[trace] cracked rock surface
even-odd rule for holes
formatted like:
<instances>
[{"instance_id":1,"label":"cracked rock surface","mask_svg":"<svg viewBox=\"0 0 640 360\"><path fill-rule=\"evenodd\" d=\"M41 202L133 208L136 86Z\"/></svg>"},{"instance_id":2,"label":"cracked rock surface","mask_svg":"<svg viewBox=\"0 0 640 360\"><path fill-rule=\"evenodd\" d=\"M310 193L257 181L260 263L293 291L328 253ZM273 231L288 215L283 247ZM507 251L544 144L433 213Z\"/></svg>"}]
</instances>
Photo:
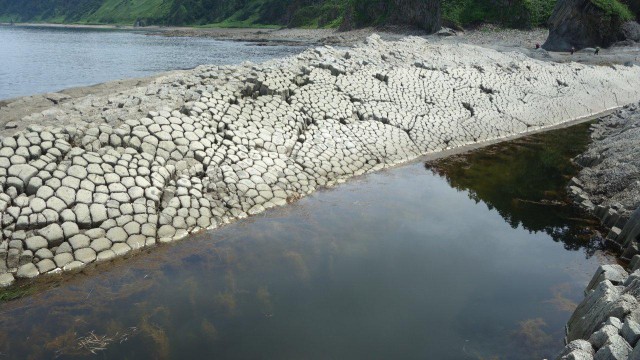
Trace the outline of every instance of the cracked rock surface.
<instances>
[{"instance_id":1,"label":"cracked rock surface","mask_svg":"<svg viewBox=\"0 0 640 360\"><path fill-rule=\"evenodd\" d=\"M0 149L0 287L10 284L14 278L30 278L43 274L77 269L93 262L105 261L138 249L184 238L192 233L252 215L352 177L392 166L432 152L499 139L555 125L624 105L640 98L640 67L600 67L540 62L516 53L506 53L464 44L433 44L414 36L395 42L385 42L375 35L356 48L340 49L325 47L309 50L297 56L258 65L202 66L109 96L87 96L26 117L20 123L30 124L25 130L6 128Z\"/></svg>"}]
</instances>

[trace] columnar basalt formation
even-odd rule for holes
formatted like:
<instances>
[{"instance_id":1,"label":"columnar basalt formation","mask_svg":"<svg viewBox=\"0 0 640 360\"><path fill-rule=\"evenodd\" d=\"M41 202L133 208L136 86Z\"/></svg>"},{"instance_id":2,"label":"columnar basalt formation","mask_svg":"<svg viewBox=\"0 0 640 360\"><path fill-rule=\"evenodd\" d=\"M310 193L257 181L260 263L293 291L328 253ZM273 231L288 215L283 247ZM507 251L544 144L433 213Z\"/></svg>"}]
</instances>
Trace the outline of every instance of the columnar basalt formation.
<instances>
[{"instance_id":1,"label":"columnar basalt formation","mask_svg":"<svg viewBox=\"0 0 640 360\"><path fill-rule=\"evenodd\" d=\"M343 180L411 160L423 154L513 136L598 113L640 99L640 67L594 67L577 64L561 65L537 61L516 53L503 53L468 45L434 45L416 37L388 43L373 35L366 43L352 49L317 48L284 60L228 67L206 66L160 79L148 85L106 97L90 97L66 103L26 118L21 122L35 124L3 138L0 150L0 207L2 239L0 245L0 284L7 285L16 277L25 278L79 268L95 261L105 261L133 250L181 239L192 233L264 211Z\"/></svg>"},{"instance_id":2,"label":"columnar basalt formation","mask_svg":"<svg viewBox=\"0 0 640 360\"><path fill-rule=\"evenodd\" d=\"M631 269L636 270L630 275L621 265L603 265L597 270L585 291L585 298L574 312L567 325L567 347L558 355L557 360L582 359L640 359L640 353L640 277L640 271L636 271L640 264L633 264Z\"/></svg>"},{"instance_id":3,"label":"columnar basalt formation","mask_svg":"<svg viewBox=\"0 0 640 360\"><path fill-rule=\"evenodd\" d=\"M572 179L569 190L578 204L596 216L609 231L605 239L605 245L618 253L623 260L629 261L627 269L617 265L605 265L598 270L585 291L585 298L575 311L567 325L567 338L570 342L558 359L640 359L640 256L640 125L640 103L629 105L602 119L592 127L593 142L587 151L576 158L576 162L583 167L577 177Z\"/></svg>"},{"instance_id":4,"label":"columnar basalt formation","mask_svg":"<svg viewBox=\"0 0 640 360\"><path fill-rule=\"evenodd\" d=\"M599 218L604 226L610 230L606 237L606 245L620 252L623 259L628 260L640 253L638 238L640 232L640 103L633 103L604 118L592 127L593 142L586 151L575 159L582 169L577 177L572 179L569 190L576 202Z\"/></svg>"}]
</instances>

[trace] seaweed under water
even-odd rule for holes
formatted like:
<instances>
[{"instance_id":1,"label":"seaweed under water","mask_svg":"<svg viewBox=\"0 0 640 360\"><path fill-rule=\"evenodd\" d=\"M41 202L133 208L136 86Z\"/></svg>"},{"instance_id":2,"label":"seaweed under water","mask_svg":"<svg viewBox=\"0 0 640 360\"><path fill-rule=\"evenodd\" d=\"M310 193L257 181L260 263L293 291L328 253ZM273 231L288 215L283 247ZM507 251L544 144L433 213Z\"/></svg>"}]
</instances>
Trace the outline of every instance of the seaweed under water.
<instances>
[{"instance_id":1,"label":"seaweed under water","mask_svg":"<svg viewBox=\"0 0 640 360\"><path fill-rule=\"evenodd\" d=\"M599 259L590 219L571 206L564 194L565 183L577 170L569 161L588 141L588 126L583 125L526 138L427 164L412 164L356 179L334 189L319 192L292 204L198 236L107 264L87 268L80 273L44 278L4 291L7 302L0 303L0 353L8 358L38 359L45 358L83 359L97 356L106 359L216 358L221 359L264 358L363 358L520 359L552 357L561 347L564 325Z\"/></svg>"}]
</instances>

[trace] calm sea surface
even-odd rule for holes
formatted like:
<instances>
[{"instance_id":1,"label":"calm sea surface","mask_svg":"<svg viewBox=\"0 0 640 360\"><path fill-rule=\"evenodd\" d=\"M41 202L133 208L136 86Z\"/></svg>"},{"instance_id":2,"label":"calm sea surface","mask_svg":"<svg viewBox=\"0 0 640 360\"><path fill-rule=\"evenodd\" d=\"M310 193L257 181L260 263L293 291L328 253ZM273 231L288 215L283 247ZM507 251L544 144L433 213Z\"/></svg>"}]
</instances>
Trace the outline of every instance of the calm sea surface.
<instances>
[{"instance_id":1,"label":"calm sea surface","mask_svg":"<svg viewBox=\"0 0 640 360\"><path fill-rule=\"evenodd\" d=\"M61 90L66 88L96 84L112 80L149 76L164 71L192 68L204 64L235 64L245 61L260 62L301 52L304 48L299 46L260 46L256 44L199 38L148 36L145 32L131 31L73 29L38 27L22 27L0 26L0 100L16 97Z\"/></svg>"},{"instance_id":2,"label":"calm sea surface","mask_svg":"<svg viewBox=\"0 0 640 360\"><path fill-rule=\"evenodd\" d=\"M544 134L433 163L417 163L359 178L333 189L324 190L291 205L167 246L163 246L112 265L102 265L77 275L11 290L5 297L23 294L21 299L0 303L0 356L9 359L48 358L159 359L550 359L562 347L563 327L601 257L589 227L593 223L565 202L563 186L575 170L567 159L583 150L588 137L587 125Z\"/></svg>"}]
</instances>

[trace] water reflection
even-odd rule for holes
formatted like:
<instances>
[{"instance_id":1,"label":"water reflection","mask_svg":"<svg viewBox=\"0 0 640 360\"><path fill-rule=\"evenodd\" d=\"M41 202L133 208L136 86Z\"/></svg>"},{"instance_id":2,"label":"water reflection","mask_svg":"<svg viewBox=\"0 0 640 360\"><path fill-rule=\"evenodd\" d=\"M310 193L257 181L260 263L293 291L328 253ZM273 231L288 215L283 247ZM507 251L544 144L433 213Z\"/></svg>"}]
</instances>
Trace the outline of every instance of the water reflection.
<instances>
[{"instance_id":1,"label":"water reflection","mask_svg":"<svg viewBox=\"0 0 640 360\"><path fill-rule=\"evenodd\" d=\"M444 177L451 186L457 189L468 192L470 198L476 201L485 203L490 210L494 209L514 228L521 226L532 232L544 232L551 236L555 241L562 242L567 250L585 249L587 256L591 256L600 246L600 238L591 230L599 225L598 221L577 209L567 197L564 189L570 178L578 172L577 167L568 160L585 151L589 141L589 122L564 129L530 136L469 153L427 163L426 167L435 173Z\"/></svg>"},{"instance_id":2,"label":"water reflection","mask_svg":"<svg viewBox=\"0 0 640 360\"><path fill-rule=\"evenodd\" d=\"M10 290L36 289L35 294L0 305L0 352L8 358L34 359L51 358L76 359L98 357L106 359L168 359L172 358L263 359L389 358L420 359L512 359L549 358L562 347L563 327L596 264L597 257L586 258L581 251L567 251L545 231L534 231L528 224L538 224L542 230L555 225L528 219L533 212L518 212L505 223L509 200L494 200L477 188L451 187L448 182L461 184L456 176L445 172L448 180L424 170L423 164L414 164L354 180L337 188L321 192L284 208L169 246L163 246L114 265L103 265L80 273ZM545 189L562 191L550 185Z\"/></svg>"}]
</instances>

